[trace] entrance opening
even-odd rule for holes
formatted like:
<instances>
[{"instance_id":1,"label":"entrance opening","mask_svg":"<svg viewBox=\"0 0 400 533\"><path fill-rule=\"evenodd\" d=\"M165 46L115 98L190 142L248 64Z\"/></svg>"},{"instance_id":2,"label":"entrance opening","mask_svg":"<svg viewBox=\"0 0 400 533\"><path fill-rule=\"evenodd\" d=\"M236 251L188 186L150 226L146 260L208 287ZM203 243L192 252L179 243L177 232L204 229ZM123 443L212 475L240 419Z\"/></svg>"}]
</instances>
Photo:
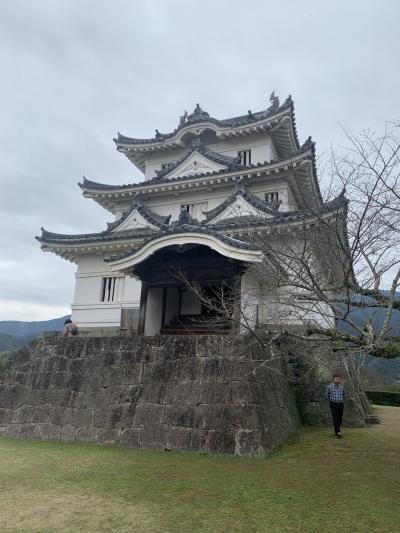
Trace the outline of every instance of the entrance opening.
<instances>
[{"instance_id":1,"label":"entrance opening","mask_svg":"<svg viewBox=\"0 0 400 533\"><path fill-rule=\"evenodd\" d=\"M142 281L142 289L139 324L139 333L150 336L160 334L222 334L231 332L235 323L233 319L240 306L240 278L246 267L245 263L224 256L206 246L200 245L169 246L159 251L135 267L134 272Z\"/></svg>"}]
</instances>

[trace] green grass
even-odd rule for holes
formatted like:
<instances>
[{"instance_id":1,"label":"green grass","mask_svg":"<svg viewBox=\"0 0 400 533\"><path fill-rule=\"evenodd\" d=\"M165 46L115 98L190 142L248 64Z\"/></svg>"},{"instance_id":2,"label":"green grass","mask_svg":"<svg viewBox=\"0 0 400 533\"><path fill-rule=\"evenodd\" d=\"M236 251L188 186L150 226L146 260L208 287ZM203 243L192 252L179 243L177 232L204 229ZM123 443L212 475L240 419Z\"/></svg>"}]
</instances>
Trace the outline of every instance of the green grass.
<instances>
[{"instance_id":1,"label":"green grass","mask_svg":"<svg viewBox=\"0 0 400 533\"><path fill-rule=\"evenodd\" d=\"M319 532L327 530L349 532L400 532L400 407L376 407L383 423L363 429L347 429L342 440L335 439L328 429L304 428L297 437L267 459L150 451L91 445L54 443L6 438L0 438L0 531L47 532L55 531L188 532Z\"/></svg>"}]
</instances>

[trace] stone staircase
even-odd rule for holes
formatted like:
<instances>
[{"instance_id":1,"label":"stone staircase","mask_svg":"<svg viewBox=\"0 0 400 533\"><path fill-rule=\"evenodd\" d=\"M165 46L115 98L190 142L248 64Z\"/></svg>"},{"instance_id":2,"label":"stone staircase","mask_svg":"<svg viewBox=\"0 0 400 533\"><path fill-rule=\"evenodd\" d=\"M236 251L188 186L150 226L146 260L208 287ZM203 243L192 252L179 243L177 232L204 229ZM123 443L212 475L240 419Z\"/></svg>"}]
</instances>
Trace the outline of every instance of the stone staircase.
<instances>
[{"instance_id":1,"label":"stone staircase","mask_svg":"<svg viewBox=\"0 0 400 533\"><path fill-rule=\"evenodd\" d=\"M208 318L197 315L192 315L188 314L186 315L180 315L176 317L168 324L164 326L160 333L162 335L227 335L231 333L232 325L225 320L216 317Z\"/></svg>"}]
</instances>

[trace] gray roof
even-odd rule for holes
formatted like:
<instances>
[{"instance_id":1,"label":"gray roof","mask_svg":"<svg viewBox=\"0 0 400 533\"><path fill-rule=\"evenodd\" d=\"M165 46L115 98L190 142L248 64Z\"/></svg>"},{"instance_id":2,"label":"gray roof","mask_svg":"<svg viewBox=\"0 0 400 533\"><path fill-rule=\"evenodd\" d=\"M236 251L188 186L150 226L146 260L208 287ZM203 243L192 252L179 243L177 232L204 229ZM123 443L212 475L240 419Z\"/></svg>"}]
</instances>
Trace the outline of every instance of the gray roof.
<instances>
[{"instance_id":1,"label":"gray roof","mask_svg":"<svg viewBox=\"0 0 400 533\"><path fill-rule=\"evenodd\" d=\"M168 176L163 174L151 179L137 183L123 184L105 184L89 180L85 177L83 177L83 182L78 184L81 189L85 189L87 188L99 190L110 190L132 188L138 188L149 185L156 185L160 183L166 183L189 180L195 178L199 178L199 179L231 172L233 168L227 168L219 170L197 174L193 174L168 178ZM310 150L313 162L315 182L319 192L319 185L316 177L315 156L315 143L311 141L311 137L309 137L305 143L289 158L285 158L280 160L270 161L265 161L261 163L252 164L248 166L238 165L238 170L251 170L277 163L287 161L296 156ZM168 168L167 172L169 173L172 169Z\"/></svg>"},{"instance_id":2,"label":"gray roof","mask_svg":"<svg viewBox=\"0 0 400 533\"><path fill-rule=\"evenodd\" d=\"M140 228L133 230L117 231L117 229L126 219L132 211L136 210L150 223L161 228L169 225L170 216L162 216L156 213L143 203L141 199L136 197L132 200L130 210L122 216L119 220L107 224L107 229L101 232L96 233L69 235L50 232L41 227L42 235L39 237L34 237L39 241L45 243L58 243L69 244L86 242L91 243L102 241L102 242L130 238L141 238L148 235L156 230L149 228Z\"/></svg>"},{"instance_id":3,"label":"gray roof","mask_svg":"<svg viewBox=\"0 0 400 533\"><path fill-rule=\"evenodd\" d=\"M232 217L221 221L208 227L211 227L216 230L220 230L232 228L233 229L244 225L248 227L266 225L283 224L311 219L328 213L334 213L338 210L344 208L347 214L347 208L349 200L342 194L328 202L312 208L294 211L275 212L274 217L264 219L259 217L250 216L238 217Z\"/></svg>"},{"instance_id":4,"label":"gray roof","mask_svg":"<svg viewBox=\"0 0 400 533\"><path fill-rule=\"evenodd\" d=\"M152 210L146 205L143 202L139 197L134 197L131 203L131 207L129 211L123 215L120 219L112 223L108 223L108 229L105 231L111 231L117 228L121 224L125 221L132 211L136 210L150 223L156 226L161 227L168 225L170 220L171 216L162 216L158 214Z\"/></svg>"},{"instance_id":5,"label":"gray roof","mask_svg":"<svg viewBox=\"0 0 400 533\"><path fill-rule=\"evenodd\" d=\"M255 250L254 246L249 242L226 235L222 234L218 230L225 229L225 226L234 228L243 227L243 221L241 217L237 217L230 221L229 225L219 224L208 226L195 220L190 218L190 224L178 222L173 222L168 226L150 235L142 242L136 246L132 247L129 251L107 258L106 261L115 261L129 256L141 249L147 243L166 235L187 233L190 232L201 233L214 236L220 240L237 248ZM277 213L275 210L275 216L270 219L260 220L253 217L247 217L252 220L249 226L259 223L280 223L306 220L327 213L343 208L347 209L348 202L343 193L333 200L315 208L301 211Z\"/></svg>"},{"instance_id":6,"label":"gray roof","mask_svg":"<svg viewBox=\"0 0 400 533\"><path fill-rule=\"evenodd\" d=\"M104 232L94 233L69 235L50 232L42 228L42 235L35 238L43 244L58 244L62 245L79 244L91 244L121 240L134 239L148 241L161 236L173 233L183 233L189 231L194 231L217 236L221 240L228 239L227 242L235 246L247 246L252 247L243 241L238 241L220 233L221 231L230 230L234 231L244 227L249 228L268 225L289 223L311 219L327 213L333 213L343 207L347 214L348 199L342 194L331 201L314 208L296 211L284 212L274 212L274 216L270 218L264 218L250 216L229 218L212 225L208 224L208 220L199 222L190 218L190 224L173 222L169 225L163 224L158 231L148 228L116 232L110 232L113 228L111 224ZM133 253L131 249L129 254Z\"/></svg>"},{"instance_id":7,"label":"gray roof","mask_svg":"<svg viewBox=\"0 0 400 533\"><path fill-rule=\"evenodd\" d=\"M94 244L100 242L105 242L132 239L139 239L148 237L151 233L157 233L157 230L152 230L151 228L147 228L111 233L107 230L102 232L83 234L73 234L75 235L54 233L46 230L42 227L42 236L36 236L35 239L44 244L66 244L64 245L73 244Z\"/></svg>"},{"instance_id":8,"label":"gray roof","mask_svg":"<svg viewBox=\"0 0 400 533\"><path fill-rule=\"evenodd\" d=\"M144 139L134 138L123 135L118 132L118 136L114 141L117 145L121 144L147 144L161 142L174 136L180 130L188 124L206 122L215 124L222 127L235 127L249 125L265 118L269 118L287 109L292 111L294 120L294 105L291 95L286 99L282 105L279 105L279 101L277 97L271 95L272 104L266 110L255 112L248 111L248 114L221 120L212 117L197 104L195 109L190 115L182 117L179 126L173 131L169 133L160 133L157 129L155 138ZM293 119L293 124L297 145L299 147L295 123Z\"/></svg>"},{"instance_id":9,"label":"gray roof","mask_svg":"<svg viewBox=\"0 0 400 533\"><path fill-rule=\"evenodd\" d=\"M208 227L202 225L193 219L193 224L184 224L177 222L172 223L170 226L157 232L155 232L138 245L133 247L129 251L106 258L105 260L109 262L121 259L128 257L142 248L146 244L163 236L174 234L191 233L198 233L211 235L228 244L237 248L251 250L255 250L255 247L248 242L222 234Z\"/></svg>"}]
</instances>

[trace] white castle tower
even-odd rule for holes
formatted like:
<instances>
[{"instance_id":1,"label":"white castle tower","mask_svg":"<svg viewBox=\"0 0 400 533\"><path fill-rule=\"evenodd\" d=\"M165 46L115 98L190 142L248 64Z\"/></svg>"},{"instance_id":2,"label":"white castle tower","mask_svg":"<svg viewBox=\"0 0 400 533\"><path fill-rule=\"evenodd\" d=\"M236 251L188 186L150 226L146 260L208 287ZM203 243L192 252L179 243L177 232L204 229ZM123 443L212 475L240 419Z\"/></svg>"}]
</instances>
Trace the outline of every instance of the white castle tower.
<instances>
[{"instance_id":1,"label":"white castle tower","mask_svg":"<svg viewBox=\"0 0 400 533\"><path fill-rule=\"evenodd\" d=\"M152 139L136 139L119 134L115 141L117 147L145 176L144 182L119 185L107 185L85 179L79 184L85 198L91 198L114 216L114 220L100 233L71 235L55 234L43 229L39 240L44 251L50 251L77 264L76 285L71 316L82 330L107 330L111 332L128 326L145 335L205 332L216 332L211 319L218 313L207 308L196 293L176 272L184 272L187 280L195 282L206 294L222 283L234 288L232 314L247 316L255 323L268 322L268 295L259 288L251 267L266 260L271 261L251 238L252 232L268 234L268 228L279 226L295 232L305 224L321 224L321 217L337 217L341 231L345 231L347 200L342 196L327 204L323 204L316 174L314 143L309 139L301 146L297 136L293 101L289 96L281 106L273 92L270 106L265 110L223 120L213 118L198 105L190 115L185 112L175 130L166 134L158 133ZM250 287L255 288L251 312L244 310L243 294ZM227 333L236 328L224 325L220 331ZM194 328L194 318L200 318L203 324ZM188 316L192 321L193 327L188 326ZM314 312L313 321L320 321ZM327 325L325 316L321 323Z\"/></svg>"}]
</instances>

